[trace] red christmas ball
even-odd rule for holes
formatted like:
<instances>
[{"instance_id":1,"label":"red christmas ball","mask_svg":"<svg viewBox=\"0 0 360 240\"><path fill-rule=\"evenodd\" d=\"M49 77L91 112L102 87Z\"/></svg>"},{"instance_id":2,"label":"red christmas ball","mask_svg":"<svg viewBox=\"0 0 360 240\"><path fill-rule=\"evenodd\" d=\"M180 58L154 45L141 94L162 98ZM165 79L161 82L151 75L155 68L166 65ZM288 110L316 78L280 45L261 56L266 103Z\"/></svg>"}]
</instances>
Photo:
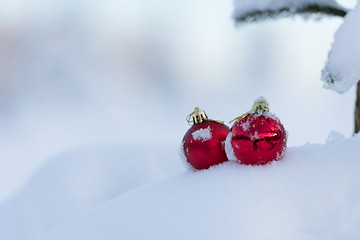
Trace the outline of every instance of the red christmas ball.
<instances>
[{"instance_id":1,"label":"red christmas ball","mask_svg":"<svg viewBox=\"0 0 360 240\"><path fill-rule=\"evenodd\" d=\"M229 128L225 125L219 122L211 120L204 120L199 123L193 125L186 133L183 138L183 151L188 163L195 169L198 170L207 169L212 166L222 163L228 160L225 151L225 141L227 136L229 132Z\"/></svg>"},{"instance_id":2,"label":"red christmas ball","mask_svg":"<svg viewBox=\"0 0 360 240\"><path fill-rule=\"evenodd\" d=\"M278 160L282 157L285 151L287 138L286 132L280 121L273 115L267 112L263 112L260 114L256 112L251 112L246 115L235 122L230 131L226 145L229 158L236 158L240 163L250 165L263 165L271 161Z\"/></svg>"}]
</instances>

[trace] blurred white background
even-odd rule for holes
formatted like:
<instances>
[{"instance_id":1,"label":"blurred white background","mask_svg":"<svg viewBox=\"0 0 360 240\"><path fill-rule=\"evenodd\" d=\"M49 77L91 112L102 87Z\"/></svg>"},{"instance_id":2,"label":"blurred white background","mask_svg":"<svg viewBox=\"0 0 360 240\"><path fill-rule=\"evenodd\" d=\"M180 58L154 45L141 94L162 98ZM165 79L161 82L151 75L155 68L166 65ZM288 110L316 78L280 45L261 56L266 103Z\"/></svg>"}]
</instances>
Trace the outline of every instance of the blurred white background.
<instances>
[{"instance_id":1,"label":"blurred white background","mask_svg":"<svg viewBox=\"0 0 360 240\"><path fill-rule=\"evenodd\" d=\"M185 119L195 106L203 108L210 118L228 121L249 110L254 99L262 95L269 101L271 111L279 117L289 133L288 146L295 146L311 143L323 143L330 132L334 130L351 137L353 129L354 88L342 95L323 89L320 75L333 39L333 35L342 22L341 18L327 18L305 20L299 17L236 27L232 18L233 5L231 1L209 0L191 0L177 1L155 0L87 1L3 0L0 4L0 202L15 193L46 160L65 151L91 145L113 144L119 147L149 145L174 148L173 157L167 161L179 162L177 149L188 127ZM356 1L342 0L345 6L352 7ZM120 161L133 161L130 154Z\"/></svg>"}]
</instances>

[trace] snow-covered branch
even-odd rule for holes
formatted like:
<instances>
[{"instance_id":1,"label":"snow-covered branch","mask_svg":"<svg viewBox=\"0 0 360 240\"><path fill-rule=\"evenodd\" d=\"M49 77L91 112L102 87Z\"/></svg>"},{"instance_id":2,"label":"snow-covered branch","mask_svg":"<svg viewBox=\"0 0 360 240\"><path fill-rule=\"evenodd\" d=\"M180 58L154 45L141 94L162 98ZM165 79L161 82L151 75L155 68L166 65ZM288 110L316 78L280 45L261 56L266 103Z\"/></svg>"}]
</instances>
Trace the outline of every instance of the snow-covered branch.
<instances>
[{"instance_id":1,"label":"snow-covered branch","mask_svg":"<svg viewBox=\"0 0 360 240\"><path fill-rule=\"evenodd\" d=\"M360 33L359 29L360 17L360 0L356 7L344 18L344 22L335 34L333 43L325 66L322 72L322 78L325 87L336 91L340 93L346 92L349 88L357 83L360 79Z\"/></svg>"},{"instance_id":2,"label":"snow-covered branch","mask_svg":"<svg viewBox=\"0 0 360 240\"><path fill-rule=\"evenodd\" d=\"M322 15L326 15L343 17L347 14L347 9L343 7L338 4L333 0L265 0L256 0L252 1L240 0L235 0L235 8L234 17L237 23L248 22L253 22L260 21L266 19L280 17L284 17L291 16L296 14L305 15L315 14Z\"/></svg>"},{"instance_id":3,"label":"snow-covered branch","mask_svg":"<svg viewBox=\"0 0 360 240\"><path fill-rule=\"evenodd\" d=\"M291 16L297 14L306 16L316 14L320 16L324 15L344 17L344 22L335 34L334 41L325 66L322 71L322 79L325 87L341 93L346 92L349 88L357 83L360 79L360 33L358 28L360 20L360 0L354 9L350 11L340 5L334 0L255 0L251 1L243 0L235 0L235 8L234 17L237 23L255 22L270 18L283 17Z\"/></svg>"},{"instance_id":4,"label":"snow-covered branch","mask_svg":"<svg viewBox=\"0 0 360 240\"><path fill-rule=\"evenodd\" d=\"M235 14L235 19L237 23L246 22L254 22L261 21L267 19L271 19L279 17L286 17L298 14L303 15L312 14L316 14L334 16L344 17L347 13L346 9L329 6L322 6L315 4L305 6L296 8L287 7L283 7L278 9L274 9L258 10L248 12L244 12L240 14Z\"/></svg>"}]
</instances>

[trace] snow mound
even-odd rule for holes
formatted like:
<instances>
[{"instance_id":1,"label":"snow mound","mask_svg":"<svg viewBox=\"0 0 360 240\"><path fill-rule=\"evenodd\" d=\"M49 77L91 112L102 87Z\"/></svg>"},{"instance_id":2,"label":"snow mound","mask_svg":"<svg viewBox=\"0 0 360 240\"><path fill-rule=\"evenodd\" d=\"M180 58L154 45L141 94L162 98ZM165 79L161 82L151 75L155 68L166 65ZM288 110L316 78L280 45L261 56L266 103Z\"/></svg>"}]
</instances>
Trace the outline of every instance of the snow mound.
<instances>
[{"instance_id":1,"label":"snow mound","mask_svg":"<svg viewBox=\"0 0 360 240\"><path fill-rule=\"evenodd\" d=\"M298 239L360 239L360 147L360 135L350 139L333 141L323 145L306 145L301 147L289 148L284 158L280 161L263 166L251 166L241 165L235 162L228 162L203 171L187 172L176 177L130 191L88 212L36 239L60 240L67 239L115 239L182 239Z\"/></svg>"},{"instance_id":2,"label":"snow mound","mask_svg":"<svg viewBox=\"0 0 360 240\"><path fill-rule=\"evenodd\" d=\"M181 173L184 169L179 160L171 162L165 161L176 152L177 146L145 146L141 145L131 146L95 146L79 148L62 154L49 160L30 180L19 193L6 203L0 206L0 240L29 239L42 234L57 225L61 224L73 216L87 211L91 208L131 189L162 178Z\"/></svg>"},{"instance_id":3,"label":"snow mound","mask_svg":"<svg viewBox=\"0 0 360 240\"><path fill-rule=\"evenodd\" d=\"M346 15L343 23L335 34L334 41L325 66L322 72L322 81L324 81L324 87L334 90L340 93L342 93L346 91L360 80L360 33L359 29L360 17L360 0L354 9Z\"/></svg>"}]
</instances>

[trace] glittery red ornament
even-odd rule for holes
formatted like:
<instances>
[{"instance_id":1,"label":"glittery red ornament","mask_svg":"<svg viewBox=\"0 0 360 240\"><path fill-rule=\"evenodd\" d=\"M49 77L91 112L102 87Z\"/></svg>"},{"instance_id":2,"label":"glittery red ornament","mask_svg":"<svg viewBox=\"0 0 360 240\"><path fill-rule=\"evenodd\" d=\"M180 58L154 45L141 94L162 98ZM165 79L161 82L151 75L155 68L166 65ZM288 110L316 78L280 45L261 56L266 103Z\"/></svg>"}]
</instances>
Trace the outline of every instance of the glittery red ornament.
<instances>
[{"instance_id":1,"label":"glittery red ornament","mask_svg":"<svg viewBox=\"0 0 360 240\"><path fill-rule=\"evenodd\" d=\"M239 117L232 127L226 142L226 146L229 157L234 158L243 164L254 165L263 165L271 161L280 159L285 151L287 138L285 129L279 120L275 116L268 112L269 108L264 98L259 98L254 104L252 111L243 115L244 116Z\"/></svg>"},{"instance_id":2,"label":"glittery red ornament","mask_svg":"<svg viewBox=\"0 0 360 240\"><path fill-rule=\"evenodd\" d=\"M229 132L229 128L221 122L208 119L204 111L199 110L201 109L196 108L194 112L188 116L188 122L194 124L186 133L183 138L183 151L187 161L194 169L198 170L207 169L212 166L222 163L228 160L225 151L225 141L227 136Z\"/></svg>"}]
</instances>

